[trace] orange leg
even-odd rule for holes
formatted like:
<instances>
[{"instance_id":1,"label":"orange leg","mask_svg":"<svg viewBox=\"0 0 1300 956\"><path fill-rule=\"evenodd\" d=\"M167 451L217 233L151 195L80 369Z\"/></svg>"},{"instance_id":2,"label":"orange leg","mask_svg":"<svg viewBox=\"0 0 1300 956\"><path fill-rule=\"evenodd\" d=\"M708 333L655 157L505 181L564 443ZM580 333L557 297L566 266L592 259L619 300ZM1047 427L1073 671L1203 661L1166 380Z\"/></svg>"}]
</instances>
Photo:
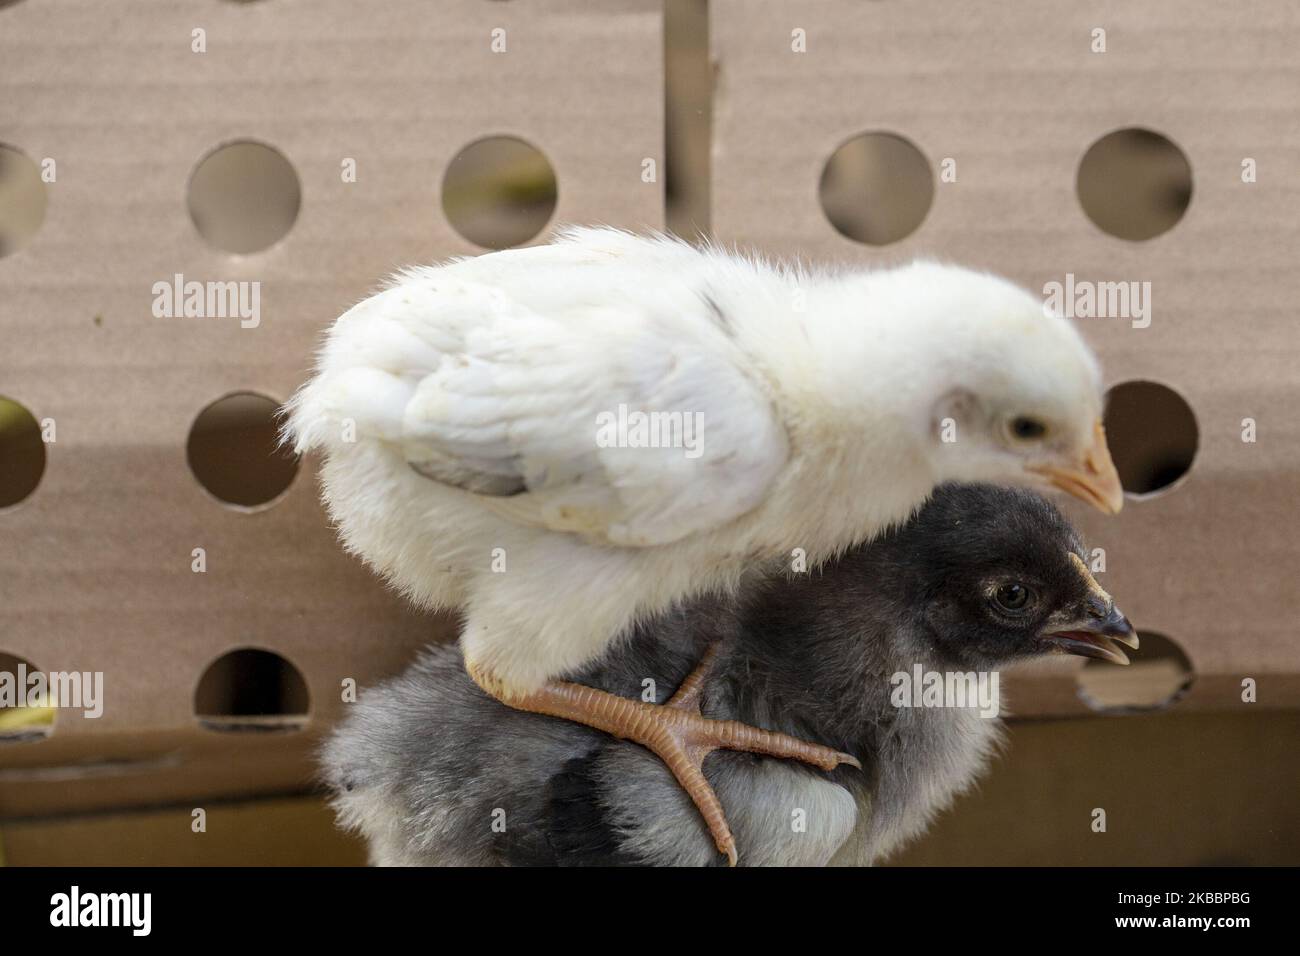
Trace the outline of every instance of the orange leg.
<instances>
[{"instance_id":1,"label":"orange leg","mask_svg":"<svg viewBox=\"0 0 1300 956\"><path fill-rule=\"evenodd\" d=\"M703 717L700 711L703 686L716 654L716 645L707 652L698 667L686 678L669 701L662 705L620 697L575 683L552 681L530 694L511 693L500 682L468 663L467 670L476 683L492 696L514 709L570 720L640 744L658 755L699 809L718 848L734 867L738 854L722 806L701 768L706 755L719 748L799 760L828 771L844 763L860 768L860 762L848 754L732 720L716 720Z\"/></svg>"}]
</instances>

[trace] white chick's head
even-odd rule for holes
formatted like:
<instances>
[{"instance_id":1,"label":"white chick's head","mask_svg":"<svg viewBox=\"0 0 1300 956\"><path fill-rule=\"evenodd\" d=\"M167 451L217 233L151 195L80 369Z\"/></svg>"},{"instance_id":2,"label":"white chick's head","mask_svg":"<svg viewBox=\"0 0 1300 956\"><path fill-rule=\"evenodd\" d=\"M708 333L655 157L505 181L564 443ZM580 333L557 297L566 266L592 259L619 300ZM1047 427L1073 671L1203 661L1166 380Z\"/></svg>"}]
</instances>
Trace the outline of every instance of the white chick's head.
<instances>
[{"instance_id":1,"label":"white chick's head","mask_svg":"<svg viewBox=\"0 0 1300 956\"><path fill-rule=\"evenodd\" d=\"M920 262L890 272L879 290L905 320L897 325L912 354L928 355L928 363L906 387L913 409L926 409L927 453L937 480L1051 486L1061 489L1108 513L1118 513L1123 503L1122 489L1106 443L1101 421L1102 395L1099 365L1075 327L1063 317L1048 312L1042 301L1002 278L956 267Z\"/></svg>"}]
</instances>

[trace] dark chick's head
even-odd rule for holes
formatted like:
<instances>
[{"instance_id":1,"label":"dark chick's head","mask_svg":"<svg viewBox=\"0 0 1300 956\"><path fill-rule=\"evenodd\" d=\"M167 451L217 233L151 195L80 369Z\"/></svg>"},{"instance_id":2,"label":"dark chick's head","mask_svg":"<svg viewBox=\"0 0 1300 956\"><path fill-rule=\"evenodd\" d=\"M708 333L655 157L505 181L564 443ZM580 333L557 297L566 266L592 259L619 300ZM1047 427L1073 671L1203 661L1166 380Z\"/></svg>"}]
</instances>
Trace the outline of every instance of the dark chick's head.
<instances>
[{"instance_id":1,"label":"dark chick's head","mask_svg":"<svg viewBox=\"0 0 1300 956\"><path fill-rule=\"evenodd\" d=\"M1029 491L980 485L944 485L889 542L893 561L904 576L917 612L923 641L953 664L984 669L1042 653L1063 652L1127 664L1128 659L1116 642L1138 647L1132 626L1092 576L1079 535L1049 501Z\"/></svg>"}]
</instances>

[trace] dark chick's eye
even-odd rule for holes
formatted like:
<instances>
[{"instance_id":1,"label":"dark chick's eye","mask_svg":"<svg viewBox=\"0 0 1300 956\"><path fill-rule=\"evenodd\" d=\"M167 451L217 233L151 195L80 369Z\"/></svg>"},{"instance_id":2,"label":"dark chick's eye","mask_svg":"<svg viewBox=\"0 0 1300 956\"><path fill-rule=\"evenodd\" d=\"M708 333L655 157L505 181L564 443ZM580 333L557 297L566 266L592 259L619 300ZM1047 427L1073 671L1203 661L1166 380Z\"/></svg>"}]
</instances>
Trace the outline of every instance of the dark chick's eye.
<instances>
[{"instance_id":1,"label":"dark chick's eye","mask_svg":"<svg viewBox=\"0 0 1300 956\"><path fill-rule=\"evenodd\" d=\"M1020 583L1013 582L1001 585L994 591L994 601L1003 611L1018 612L1025 610L1030 604L1032 595L1029 589Z\"/></svg>"},{"instance_id":2,"label":"dark chick's eye","mask_svg":"<svg viewBox=\"0 0 1300 956\"><path fill-rule=\"evenodd\" d=\"M1040 439L1046 434L1047 428L1045 424L1039 420L1028 416L1018 416L1011 421L1011 431L1015 438L1026 441Z\"/></svg>"}]
</instances>

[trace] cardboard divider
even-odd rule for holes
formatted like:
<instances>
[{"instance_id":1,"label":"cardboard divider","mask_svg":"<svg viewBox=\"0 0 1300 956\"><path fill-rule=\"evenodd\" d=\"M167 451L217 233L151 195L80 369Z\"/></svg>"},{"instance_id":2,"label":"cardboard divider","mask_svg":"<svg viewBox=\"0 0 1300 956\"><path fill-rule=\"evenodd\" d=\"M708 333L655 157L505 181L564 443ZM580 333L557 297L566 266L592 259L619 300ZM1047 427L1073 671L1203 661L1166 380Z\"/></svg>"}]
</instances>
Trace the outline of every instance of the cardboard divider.
<instances>
[{"instance_id":1,"label":"cardboard divider","mask_svg":"<svg viewBox=\"0 0 1300 956\"><path fill-rule=\"evenodd\" d=\"M995 271L1038 291L1071 275L1084 282L1150 282L1151 318L1079 318L1077 322L1102 359L1108 385L1141 378L1169 384L1189 402L1199 427L1199 447L1188 476L1164 492L1129 502L1120 516L1106 519L1069 500L1062 505L1091 545L1107 552L1102 582L1137 626L1166 634L1188 654L1198 679L1178 708L1242 708L1242 679L1255 678L1260 702L1296 707L1300 649L1294 639L1300 594L1293 581L1300 551L1295 535L1300 499L1300 345L1295 314L1300 275L1293 262L1300 202L1300 156L1293 139L1300 111L1300 27L1286 3L1255 4L1248 13L1206 1L1090 4L980 0L955 7L940 0L866 4L825 0L713 0L710 25L714 61L712 227L718 240L813 259L885 265L924 255ZM855 243L835 230L818 204L818 184L826 161L845 140L868 130L900 134L926 154L936 178L933 204L921 226L905 240L881 248ZM1191 162L1192 198L1183 219L1157 238L1135 243L1108 235L1088 220L1075 193L1078 165L1092 144L1116 129L1146 127L1171 139ZM1018 713L1087 713L1087 706L1059 680L1010 682L1012 704ZM1244 161L1254 159L1257 182L1243 182ZM1255 443L1242 441L1248 417L1258 425ZM1098 28L1105 31L1106 52L1093 52Z\"/></svg>"},{"instance_id":2,"label":"cardboard divider","mask_svg":"<svg viewBox=\"0 0 1300 956\"><path fill-rule=\"evenodd\" d=\"M312 748L342 711L344 686L398 672L421 644L454 636L454 620L409 608L340 547L316 498L316 462L304 461L287 491L268 506L241 510L217 503L190 474L185 448L194 417L220 396L244 390L283 401L305 377L321 330L398 267L481 251L458 235L441 211L440 188L448 163L484 135L517 136L541 150L559 182L553 224L605 222L634 229L663 226L663 183L644 179L645 159L663 166L664 91L661 6L653 0L514 2L391 0L365 9L341 0L239 4L200 0L30 0L0 8L0 140L55 170L42 226L24 248L0 258L0 392L58 428L37 491L0 515L0 649L45 670L103 671L106 706L99 720L63 709L48 740L0 746L0 817L298 790L312 785ZM907 2L713 0L712 226L717 239L804 258L882 264L931 255L1001 272L1035 290L1067 279L1151 283L1152 317L1146 328L1120 318L1078 320L1114 383L1141 378L1169 384L1191 404L1200 436L1187 478L1109 519L1063 505L1107 559L1102 581L1137 625L1170 636L1190 658L1196 679L1178 709L1242 709L1241 680L1256 679L1260 708L1300 706L1296 520L1300 489L1300 337L1295 332L1300 155L1294 141L1300 102L1300 24L1282 2L1240 11L1207 1L1124 4ZM1194 193L1185 216L1165 234L1138 244L1103 234L1082 211L1074 188L1079 160L1101 136L1136 125L1167 135L1190 161ZM857 244L834 229L817 202L825 160L849 138L866 131L896 132L920 149L937 175L931 209L912 236L883 248ZM284 239L244 257L215 250L197 232L187 206L190 175L216 146L245 138L274 147L294 167L302 206ZM299 734L212 733L197 726L193 700L201 674L224 653L249 646L279 654L304 677L312 703ZM258 283L259 321L155 316L155 284L183 280ZM1079 661L1050 661L1013 674L1007 695L1017 715L1091 714L1074 686ZM1245 418L1258 422L1258 441L1242 442ZM1258 183L1241 180L1245 160L1258 164ZM1094 29L1106 30L1107 52L1093 53Z\"/></svg>"},{"instance_id":3,"label":"cardboard divider","mask_svg":"<svg viewBox=\"0 0 1300 956\"><path fill-rule=\"evenodd\" d=\"M244 511L220 504L201 487L186 463L187 436L198 412L225 394L248 390L283 402L307 375L322 330L398 267L482 251L459 236L442 214L440 190L446 167L465 145L490 134L520 136L545 153L559 184L552 223L606 221L637 228L663 227L663 182L642 180L643 159L663 163L663 89L660 5L653 1L524 3L390 1L364 10L342 0L242 4L197 0L40 0L0 8L0 142L55 165L44 222L29 243L0 261L0 392L57 426L42 481L28 499L0 513L0 649L46 670L103 671L106 706L99 720L63 709L48 741L0 746L0 815L157 801L160 793L257 792L304 785L314 735L340 715L344 680L363 686L402 668L419 645L452 636L452 620L412 610L340 546L317 499L315 461L305 461L285 494L269 506ZM271 145L291 163L301 188L301 209L285 237L264 251L240 257L213 248L198 234L187 207L187 186L196 167L217 145L243 138ZM310 690L309 732L295 737L200 732L194 714L195 686L212 661L239 646L273 650L301 672ZM259 283L260 320L155 316L155 286L183 280ZM156 774L117 773L81 787L48 781L111 761L157 760L165 752L181 763ZM203 549L206 571L194 572L195 549Z\"/></svg>"}]
</instances>

